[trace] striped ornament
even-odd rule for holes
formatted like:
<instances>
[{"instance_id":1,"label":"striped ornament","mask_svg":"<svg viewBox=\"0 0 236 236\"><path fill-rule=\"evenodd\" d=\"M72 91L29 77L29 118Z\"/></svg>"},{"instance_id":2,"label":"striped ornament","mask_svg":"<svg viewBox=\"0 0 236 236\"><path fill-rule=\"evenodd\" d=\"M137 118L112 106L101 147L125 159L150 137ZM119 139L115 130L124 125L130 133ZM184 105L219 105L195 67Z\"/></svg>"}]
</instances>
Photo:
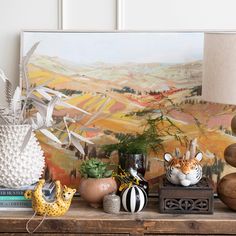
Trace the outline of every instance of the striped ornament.
<instances>
[{"instance_id":1,"label":"striped ornament","mask_svg":"<svg viewBox=\"0 0 236 236\"><path fill-rule=\"evenodd\" d=\"M132 213L141 211L147 204L148 198L146 193L144 189L138 186L134 185L124 190L121 197L122 199L122 204L125 210Z\"/></svg>"}]
</instances>

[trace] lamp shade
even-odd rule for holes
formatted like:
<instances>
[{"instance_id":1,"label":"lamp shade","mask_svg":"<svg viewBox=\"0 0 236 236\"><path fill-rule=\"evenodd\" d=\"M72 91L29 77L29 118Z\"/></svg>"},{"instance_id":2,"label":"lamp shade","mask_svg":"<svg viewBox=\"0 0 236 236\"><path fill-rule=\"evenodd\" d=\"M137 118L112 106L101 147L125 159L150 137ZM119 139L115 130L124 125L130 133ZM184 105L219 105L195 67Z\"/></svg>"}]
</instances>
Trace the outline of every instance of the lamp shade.
<instances>
[{"instance_id":1,"label":"lamp shade","mask_svg":"<svg viewBox=\"0 0 236 236\"><path fill-rule=\"evenodd\" d=\"M202 95L202 99L206 101L219 103L230 104L236 104L236 33L230 33L205 33L204 48L203 73Z\"/></svg>"}]
</instances>

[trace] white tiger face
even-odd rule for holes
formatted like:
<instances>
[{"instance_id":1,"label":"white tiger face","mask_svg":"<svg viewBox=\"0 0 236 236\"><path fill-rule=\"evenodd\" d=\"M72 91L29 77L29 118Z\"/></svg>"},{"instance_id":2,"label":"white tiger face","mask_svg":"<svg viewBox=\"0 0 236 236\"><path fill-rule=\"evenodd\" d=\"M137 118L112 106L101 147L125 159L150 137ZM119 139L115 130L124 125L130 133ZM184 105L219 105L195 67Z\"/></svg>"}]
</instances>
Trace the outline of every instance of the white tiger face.
<instances>
[{"instance_id":1,"label":"white tiger face","mask_svg":"<svg viewBox=\"0 0 236 236\"><path fill-rule=\"evenodd\" d=\"M185 160L187 159L173 157L170 153L166 153L164 156L165 161L166 175L168 181L175 185L180 184L184 186L194 185L200 181L202 177L202 166L201 168L200 162L202 159L202 153L198 153L195 157L195 158Z\"/></svg>"}]
</instances>

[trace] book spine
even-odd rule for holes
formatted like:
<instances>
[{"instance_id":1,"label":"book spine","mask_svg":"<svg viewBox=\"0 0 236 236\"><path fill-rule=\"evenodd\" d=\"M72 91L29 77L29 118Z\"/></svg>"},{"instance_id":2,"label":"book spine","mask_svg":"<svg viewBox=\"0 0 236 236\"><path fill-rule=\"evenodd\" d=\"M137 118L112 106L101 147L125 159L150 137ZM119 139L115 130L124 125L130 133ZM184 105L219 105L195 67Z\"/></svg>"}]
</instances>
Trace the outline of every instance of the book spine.
<instances>
[{"instance_id":1,"label":"book spine","mask_svg":"<svg viewBox=\"0 0 236 236\"><path fill-rule=\"evenodd\" d=\"M25 191L21 190L0 190L0 196L23 196Z\"/></svg>"},{"instance_id":2,"label":"book spine","mask_svg":"<svg viewBox=\"0 0 236 236\"><path fill-rule=\"evenodd\" d=\"M5 208L6 207L10 208L13 207L13 208L15 207L19 208L24 207L32 207L32 202L30 201L22 201L18 200L20 201L0 201L0 211L2 206L3 207Z\"/></svg>"},{"instance_id":3,"label":"book spine","mask_svg":"<svg viewBox=\"0 0 236 236\"><path fill-rule=\"evenodd\" d=\"M0 212L5 211L32 211L34 210L30 207L0 207Z\"/></svg>"},{"instance_id":4,"label":"book spine","mask_svg":"<svg viewBox=\"0 0 236 236\"><path fill-rule=\"evenodd\" d=\"M0 192L0 197L3 196L23 196L26 190L5 190L1 189ZM51 194L50 190L43 190L43 194L46 196L49 196Z\"/></svg>"},{"instance_id":5,"label":"book spine","mask_svg":"<svg viewBox=\"0 0 236 236\"><path fill-rule=\"evenodd\" d=\"M23 200L29 200L27 199L22 195L23 196L0 196L0 201L8 201Z\"/></svg>"}]
</instances>

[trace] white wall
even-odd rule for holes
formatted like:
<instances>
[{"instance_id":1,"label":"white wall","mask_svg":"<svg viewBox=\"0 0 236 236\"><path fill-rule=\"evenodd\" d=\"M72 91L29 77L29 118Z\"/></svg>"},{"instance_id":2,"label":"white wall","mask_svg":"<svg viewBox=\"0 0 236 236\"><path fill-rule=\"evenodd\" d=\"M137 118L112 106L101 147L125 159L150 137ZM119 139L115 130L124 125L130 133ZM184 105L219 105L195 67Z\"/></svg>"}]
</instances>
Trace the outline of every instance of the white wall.
<instances>
[{"instance_id":1,"label":"white wall","mask_svg":"<svg viewBox=\"0 0 236 236\"><path fill-rule=\"evenodd\" d=\"M63 29L84 30L112 30L117 28L125 30L236 30L236 0L0 0L0 66L10 78L14 85L18 84L18 70L20 46L20 32L24 29L60 29L61 26ZM0 104L3 100L2 88L0 90Z\"/></svg>"},{"instance_id":2,"label":"white wall","mask_svg":"<svg viewBox=\"0 0 236 236\"><path fill-rule=\"evenodd\" d=\"M87 30L114 30L116 27L116 0L63 0L63 29L68 30L74 29Z\"/></svg>"},{"instance_id":3,"label":"white wall","mask_svg":"<svg viewBox=\"0 0 236 236\"><path fill-rule=\"evenodd\" d=\"M223 29L228 30L236 30L236 13L235 15L236 4L236 0L123 0L123 20L125 29L145 30L215 30Z\"/></svg>"},{"instance_id":4,"label":"white wall","mask_svg":"<svg viewBox=\"0 0 236 236\"><path fill-rule=\"evenodd\" d=\"M20 42L20 34L21 30L26 29L56 29L58 23L57 0L0 0L0 68L2 68L15 86L18 82L18 66L19 62Z\"/></svg>"}]
</instances>

